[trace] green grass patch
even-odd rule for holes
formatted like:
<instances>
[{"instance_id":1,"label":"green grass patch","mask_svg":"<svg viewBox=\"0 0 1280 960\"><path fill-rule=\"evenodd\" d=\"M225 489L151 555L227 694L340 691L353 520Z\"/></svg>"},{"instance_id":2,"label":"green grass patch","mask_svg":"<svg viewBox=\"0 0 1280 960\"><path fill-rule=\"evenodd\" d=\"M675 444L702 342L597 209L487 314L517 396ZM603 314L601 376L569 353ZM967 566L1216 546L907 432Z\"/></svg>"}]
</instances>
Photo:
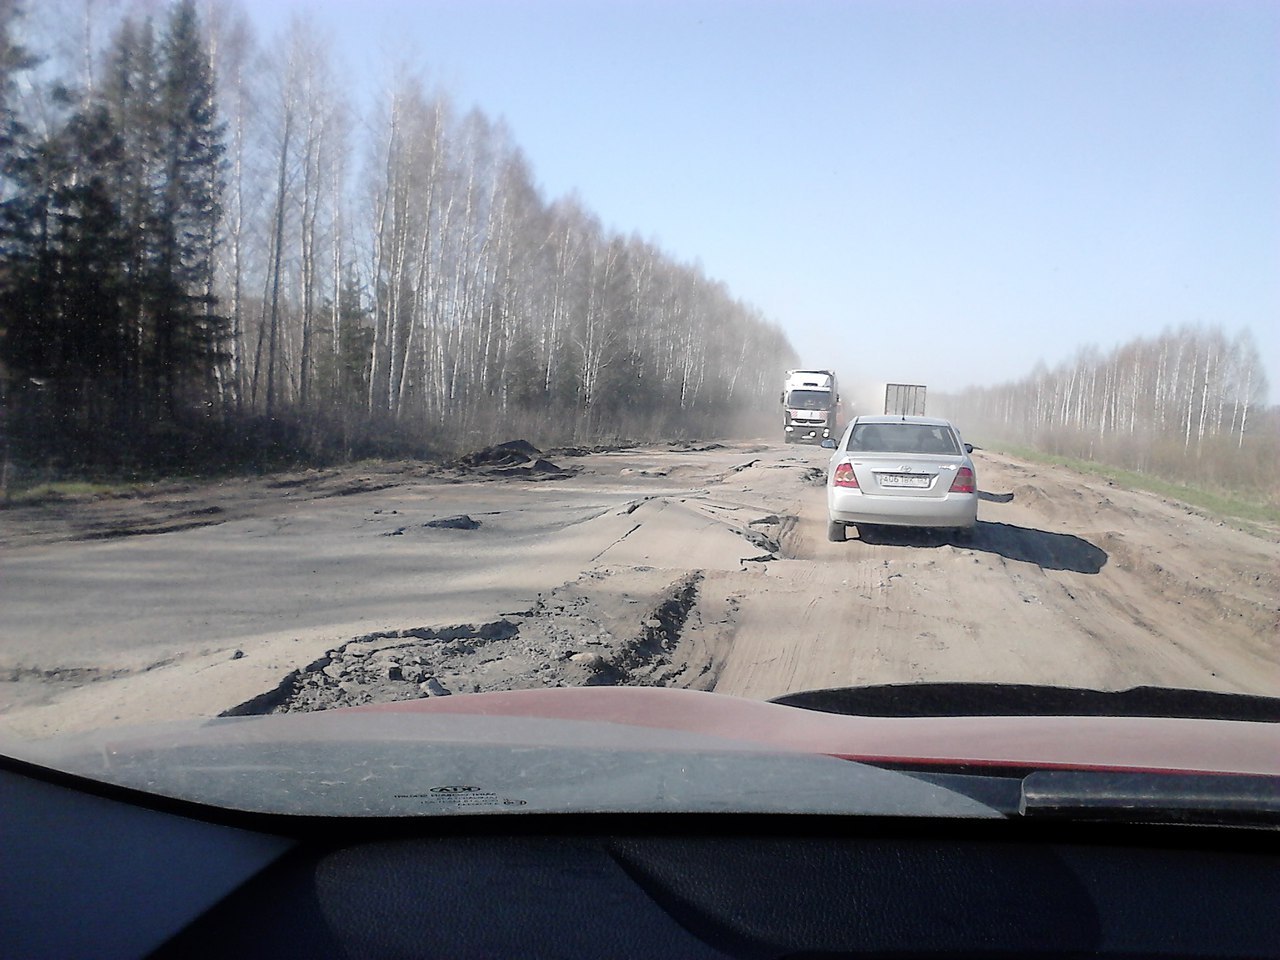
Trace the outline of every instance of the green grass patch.
<instances>
[{"instance_id":1,"label":"green grass patch","mask_svg":"<svg viewBox=\"0 0 1280 960\"><path fill-rule=\"evenodd\" d=\"M1109 481L1122 488L1147 492L1182 503L1212 518L1233 521L1255 535L1261 532L1248 524L1280 525L1280 507L1247 497L1237 492L1213 490L1165 480L1159 477L1088 460L1051 454L1029 447L1013 444L995 444L986 449L1038 463L1062 466L1085 475Z\"/></svg>"},{"instance_id":2,"label":"green grass patch","mask_svg":"<svg viewBox=\"0 0 1280 960\"><path fill-rule=\"evenodd\" d=\"M79 480L39 482L30 485L12 484L4 492L4 501L13 505L28 505L46 502L91 499L101 497L122 497L134 495L141 489L139 484L120 482L98 482Z\"/></svg>"}]
</instances>

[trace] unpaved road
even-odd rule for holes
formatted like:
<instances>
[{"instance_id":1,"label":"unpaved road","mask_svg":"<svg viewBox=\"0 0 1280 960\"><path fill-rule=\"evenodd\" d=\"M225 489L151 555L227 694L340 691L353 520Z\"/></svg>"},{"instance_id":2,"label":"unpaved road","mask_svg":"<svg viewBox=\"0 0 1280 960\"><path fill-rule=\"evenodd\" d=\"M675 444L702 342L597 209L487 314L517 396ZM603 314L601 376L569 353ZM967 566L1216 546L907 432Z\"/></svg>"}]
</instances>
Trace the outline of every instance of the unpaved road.
<instances>
[{"instance_id":1,"label":"unpaved road","mask_svg":"<svg viewBox=\"0 0 1280 960\"><path fill-rule=\"evenodd\" d=\"M38 736L108 725L248 712L312 709L390 699L564 684L673 684L762 699L804 689L917 680L1006 681L1114 689L1149 684L1280 695L1280 543L1233 529L1150 495L1123 491L1063 470L980 452L975 456L983 498L975 543L961 546L917 535L835 544L825 541L824 450L763 443L664 446L551 457L560 467L484 475L404 463L155 490L141 497L0 510L0 733Z\"/></svg>"}]
</instances>

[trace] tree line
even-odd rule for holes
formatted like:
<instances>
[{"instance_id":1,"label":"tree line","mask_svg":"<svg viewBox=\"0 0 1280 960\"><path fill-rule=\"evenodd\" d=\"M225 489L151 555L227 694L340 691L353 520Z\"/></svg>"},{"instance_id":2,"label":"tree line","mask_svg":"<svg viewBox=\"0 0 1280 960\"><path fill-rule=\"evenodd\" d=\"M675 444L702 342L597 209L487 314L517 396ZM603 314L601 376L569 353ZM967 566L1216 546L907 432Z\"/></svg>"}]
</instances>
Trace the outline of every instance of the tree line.
<instances>
[{"instance_id":1,"label":"tree line","mask_svg":"<svg viewBox=\"0 0 1280 960\"><path fill-rule=\"evenodd\" d=\"M1136 339L1105 353L1091 346L1052 368L1041 363L1025 378L995 387L975 387L938 399L950 415L962 421L971 435L1033 445L1055 454L1097 460L1173 479L1247 490L1274 501L1280 460L1280 409L1263 405L1269 387L1257 347L1248 330L1229 336L1219 327L1200 325L1167 330L1157 336Z\"/></svg>"},{"instance_id":2,"label":"tree line","mask_svg":"<svg viewBox=\"0 0 1280 960\"><path fill-rule=\"evenodd\" d=\"M236 2L178 1L153 18L154 5L60 4L41 11L0 0L0 380L9 441L22 457L66 464L122 466L226 455L238 443L268 440L314 456L435 449L524 435L550 440L725 434L774 406L777 379L796 357L780 329L693 264L677 261L651 241L610 230L575 197L546 200L511 132L478 109L463 111L408 70L391 71L376 105L362 114L349 98L332 49L301 20L264 47Z\"/></svg>"}]
</instances>

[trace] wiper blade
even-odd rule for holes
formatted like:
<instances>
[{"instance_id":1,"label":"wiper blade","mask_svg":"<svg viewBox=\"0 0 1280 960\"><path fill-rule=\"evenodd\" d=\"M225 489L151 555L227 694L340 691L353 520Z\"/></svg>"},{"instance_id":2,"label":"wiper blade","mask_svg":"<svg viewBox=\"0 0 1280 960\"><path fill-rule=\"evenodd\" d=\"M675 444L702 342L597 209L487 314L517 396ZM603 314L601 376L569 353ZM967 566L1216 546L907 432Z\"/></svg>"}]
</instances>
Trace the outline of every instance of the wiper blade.
<instances>
[{"instance_id":1,"label":"wiper blade","mask_svg":"<svg viewBox=\"0 0 1280 960\"><path fill-rule=\"evenodd\" d=\"M898 717L997 716L1085 716L1208 719L1280 723L1280 698L1210 691L1142 686L1116 691L1024 684L947 682L888 684L806 691L775 697L771 702L821 712L844 715Z\"/></svg>"},{"instance_id":2,"label":"wiper blade","mask_svg":"<svg viewBox=\"0 0 1280 960\"><path fill-rule=\"evenodd\" d=\"M1032 772L1023 778L1019 812L1025 817L1136 822L1280 825L1280 777L1149 772L1052 770Z\"/></svg>"}]
</instances>

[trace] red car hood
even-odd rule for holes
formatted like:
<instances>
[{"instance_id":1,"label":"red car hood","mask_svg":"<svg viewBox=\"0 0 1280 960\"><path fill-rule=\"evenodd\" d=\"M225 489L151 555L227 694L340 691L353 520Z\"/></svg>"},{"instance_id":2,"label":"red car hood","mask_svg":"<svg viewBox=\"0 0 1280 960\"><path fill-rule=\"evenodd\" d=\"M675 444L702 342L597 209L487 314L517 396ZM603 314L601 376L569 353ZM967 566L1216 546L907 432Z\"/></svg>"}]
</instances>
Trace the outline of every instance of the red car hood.
<instances>
[{"instance_id":1,"label":"red car hood","mask_svg":"<svg viewBox=\"0 0 1280 960\"><path fill-rule=\"evenodd\" d=\"M656 688L599 687L551 689L451 696L340 710L228 718L117 730L0 747L11 757L91 780L228 809L346 817L529 812L760 813L962 817L999 817L1016 811L1018 783L1072 771L1102 771L1098 776L1237 775L1247 802L1270 816L1274 789L1265 778L1280 777L1280 724L1258 720L1177 719L1135 716L850 716L702 692ZM952 774L985 770L1016 786L1001 808L964 792ZM1182 788L1166 780L1176 798Z\"/></svg>"},{"instance_id":2,"label":"red car hood","mask_svg":"<svg viewBox=\"0 0 1280 960\"><path fill-rule=\"evenodd\" d=\"M840 716L766 702L682 689L623 687L587 687L512 691L435 698L353 708L342 713L394 713L558 719L710 735L771 750L811 753L875 762L925 764L1280 775L1280 723L1154 717L1036 716L890 717Z\"/></svg>"}]
</instances>

